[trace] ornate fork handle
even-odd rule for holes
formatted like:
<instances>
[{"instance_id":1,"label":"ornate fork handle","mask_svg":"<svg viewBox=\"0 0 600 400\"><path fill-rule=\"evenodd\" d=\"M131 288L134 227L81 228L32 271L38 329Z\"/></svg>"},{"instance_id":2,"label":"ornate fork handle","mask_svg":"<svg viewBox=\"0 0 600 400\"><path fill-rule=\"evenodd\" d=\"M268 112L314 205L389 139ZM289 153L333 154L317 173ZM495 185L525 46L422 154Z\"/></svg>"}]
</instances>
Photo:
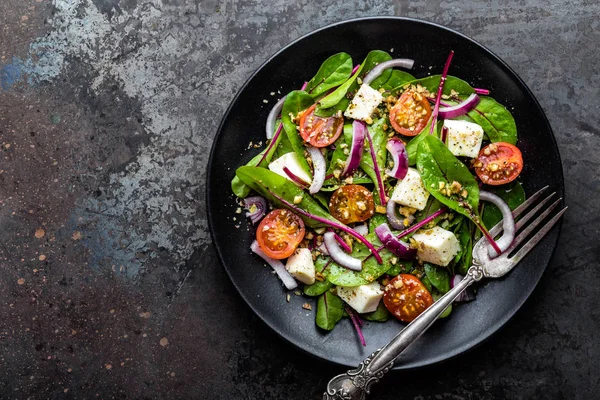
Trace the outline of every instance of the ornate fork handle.
<instances>
[{"instance_id":1,"label":"ornate fork handle","mask_svg":"<svg viewBox=\"0 0 600 400\"><path fill-rule=\"evenodd\" d=\"M371 385L377 382L392 368L397 357L403 351L426 331L452 302L467 288L484 277L484 272L482 267L479 263L475 263L468 271L466 276L453 288L407 326L387 344L382 348L377 350L364 360L357 369L350 370L331 379L327 386L327 391L323 396L323 400L363 400L370 391Z\"/></svg>"}]
</instances>

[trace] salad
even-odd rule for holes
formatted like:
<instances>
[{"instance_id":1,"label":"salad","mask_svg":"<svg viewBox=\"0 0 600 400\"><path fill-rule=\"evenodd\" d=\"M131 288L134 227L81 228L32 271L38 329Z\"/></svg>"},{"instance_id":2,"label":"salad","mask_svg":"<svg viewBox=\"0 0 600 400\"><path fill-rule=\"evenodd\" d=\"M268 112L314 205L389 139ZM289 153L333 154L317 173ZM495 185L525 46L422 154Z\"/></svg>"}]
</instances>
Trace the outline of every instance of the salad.
<instances>
[{"instance_id":1,"label":"salad","mask_svg":"<svg viewBox=\"0 0 600 400\"><path fill-rule=\"evenodd\" d=\"M451 51L441 74L417 79L405 70L413 68L413 59L394 59L385 51L373 50L355 67L349 53L337 53L325 60L314 76L297 90L292 90L273 107L266 122L267 146L245 165L238 168L231 184L233 193L242 200L248 216L256 228L251 250L272 267L288 290L302 291L307 296L316 297L316 325L330 331L344 316L351 319L363 344L362 319L383 322L393 317L404 322L412 321L460 280L471 265L473 243L483 235L487 238L491 257L506 250L514 238L514 223L510 211L525 200L524 190L516 180L523 168L522 154L516 146L517 128L511 113L491 97L489 90L474 88L467 82L448 74L453 55ZM492 238L486 229L502 219L504 232L500 238ZM464 292L457 302L474 300L474 292ZM450 306L441 317L446 317L453 311Z\"/></svg>"}]
</instances>

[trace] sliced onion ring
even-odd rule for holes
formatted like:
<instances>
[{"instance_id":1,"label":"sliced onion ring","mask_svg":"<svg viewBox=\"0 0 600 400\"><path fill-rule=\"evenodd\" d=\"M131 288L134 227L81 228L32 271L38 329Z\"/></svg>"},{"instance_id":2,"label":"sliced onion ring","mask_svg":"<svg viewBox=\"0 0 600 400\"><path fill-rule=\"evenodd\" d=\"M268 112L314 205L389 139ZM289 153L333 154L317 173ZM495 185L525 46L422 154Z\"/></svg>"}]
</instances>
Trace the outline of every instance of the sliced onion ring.
<instances>
[{"instance_id":1,"label":"sliced onion ring","mask_svg":"<svg viewBox=\"0 0 600 400\"><path fill-rule=\"evenodd\" d=\"M323 155L319 149L312 146L308 146L307 149L311 157L313 166L313 177L312 182L309 188L310 195L319 192L325 180L326 170L326 161Z\"/></svg>"},{"instance_id":2,"label":"sliced onion ring","mask_svg":"<svg viewBox=\"0 0 600 400\"><path fill-rule=\"evenodd\" d=\"M267 202L263 197L259 196L253 196L243 199L244 206L248 211L245 216L249 218L254 225L261 220L265 216L267 208ZM255 209L251 210L254 205Z\"/></svg>"},{"instance_id":3,"label":"sliced onion ring","mask_svg":"<svg viewBox=\"0 0 600 400\"><path fill-rule=\"evenodd\" d=\"M477 106L481 98L475 93L473 93L463 101L456 105L440 107L438 114L440 118L447 119L451 119L466 114Z\"/></svg>"},{"instance_id":4,"label":"sliced onion ring","mask_svg":"<svg viewBox=\"0 0 600 400\"><path fill-rule=\"evenodd\" d=\"M327 249L331 257L335 262L341 266L349 269L355 271L362 271L362 261L345 253L336 240L334 232L326 232L324 235L324 242Z\"/></svg>"},{"instance_id":5,"label":"sliced onion ring","mask_svg":"<svg viewBox=\"0 0 600 400\"><path fill-rule=\"evenodd\" d=\"M406 175L409 165L408 155L404 144L401 139L393 138L387 141L386 148L390 153L393 160L394 166L392 170L386 170L386 174L397 179L403 179Z\"/></svg>"},{"instance_id":6,"label":"sliced onion ring","mask_svg":"<svg viewBox=\"0 0 600 400\"><path fill-rule=\"evenodd\" d=\"M258 245L256 239L251 245L251 250L259 256L272 267L284 284L287 289L290 290L297 288L298 284L288 271L285 268L283 264L280 260L276 260L269 257L262 251Z\"/></svg>"},{"instance_id":7,"label":"sliced onion ring","mask_svg":"<svg viewBox=\"0 0 600 400\"><path fill-rule=\"evenodd\" d=\"M390 200L386 207L386 214L388 221L389 225L394 229L399 230L403 230L407 228L404 224L404 219L398 214L396 209L397 205L396 203ZM412 216L412 220L414 221L414 216Z\"/></svg>"},{"instance_id":8,"label":"sliced onion ring","mask_svg":"<svg viewBox=\"0 0 600 400\"><path fill-rule=\"evenodd\" d=\"M502 252L506 251L513 241L515 237L515 222L509 206L498 196L486 191L480 191L480 199L486 201L490 202L497 206L501 212L503 217L502 221L503 233L501 237L496 242L497 245ZM495 257L502 253L497 253L497 251L490 246L489 251L489 257Z\"/></svg>"},{"instance_id":9,"label":"sliced onion ring","mask_svg":"<svg viewBox=\"0 0 600 400\"><path fill-rule=\"evenodd\" d=\"M396 238L390 229L387 223L384 223L375 228L375 232L378 237L381 241L384 246L393 253L401 259L407 260L414 259L417 253L416 249L412 249L408 244Z\"/></svg>"},{"instance_id":10,"label":"sliced onion ring","mask_svg":"<svg viewBox=\"0 0 600 400\"><path fill-rule=\"evenodd\" d=\"M396 67L400 67L408 69L412 69L414 64L414 60L410 59L394 59L380 63L376 66L366 75L362 81L366 84L370 84L372 82L385 70L389 68Z\"/></svg>"},{"instance_id":11,"label":"sliced onion ring","mask_svg":"<svg viewBox=\"0 0 600 400\"><path fill-rule=\"evenodd\" d=\"M382 206L386 206L387 198L384 185L383 180L380 169L377 162L377 157L374 148L372 139L367 128L366 133L367 139L369 144L369 148L372 160L373 165L373 169L377 179L377 188L379 192L380 202Z\"/></svg>"},{"instance_id":12,"label":"sliced onion ring","mask_svg":"<svg viewBox=\"0 0 600 400\"><path fill-rule=\"evenodd\" d=\"M363 235L363 236L368 234L368 226L365 222L364 224L361 224L354 226L354 230L361 235Z\"/></svg>"},{"instance_id":13,"label":"sliced onion ring","mask_svg":"<svg viewBox=\"0 0 600 400\"><path fill-rule=\"evenodd\" d=\"M363 122L355 119L352 125L353 130L352 141L350 152L350 154L347 160L343 171L342 176L350 175L357 169L360 163L362 156L364 145L365 135L367 131L366 124Z\"/></svg>"},{"instance_id":14,"label":"sliced onion ring","mask_svg":"<svg viewBox=\"0 0 600 400\"><path fill-rule=\"evenodd\" d=\"M467 287L455 300L455 302L466 302L470 301L475 300L475 294L472 287ZM463 275L457 274L451 278L450 283L450 287L453 288L465 277L461 276Z\"/></svg>"},{"instance_id":15,"label":"sliced onion ring","mask_svg":"<svg viewBox=\"0 0 600 400\"><path fill-rule=\"evenodd\" d=\"M280 115L284 103L287 96L285 96L278 100L274 106L271 110L267 118L266 125L266 139L272 139L275 131L275 123L277 119L278 115Z\"/></svg>"}]
</instances>

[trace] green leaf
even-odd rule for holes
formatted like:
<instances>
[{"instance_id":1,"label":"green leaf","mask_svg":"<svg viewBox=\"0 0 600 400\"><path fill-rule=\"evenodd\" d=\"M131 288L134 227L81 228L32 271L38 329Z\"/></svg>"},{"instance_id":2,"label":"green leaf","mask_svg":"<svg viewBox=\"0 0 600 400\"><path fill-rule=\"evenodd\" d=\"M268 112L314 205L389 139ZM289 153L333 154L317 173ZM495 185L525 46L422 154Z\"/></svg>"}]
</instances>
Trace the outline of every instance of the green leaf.
<instances>
[{"instance_id":1,"label":"green leaf","mask_svg":"<svg viewBox=\"0 0 600 400\"><path fill-rule=\"evenodd\" d=\"M437 138L431 135L427 135L422 141L419 146L417 161L417 168L420 174L425 188L438 200L453 210L458 212L473 220L478 218L477 214L479 201L479 190L477 182L466 166L452 154L444 144ZM454 194L449 197L440 192L440 183L443 183L444 188L448 188L455 181L460 183L463 189L467 191L467 196L463 200Z\"/></svg>"},{"instance_id":2,"label":"green leaf","mask_svg":"<svg viewBox=\"0 0 600 400\"><path fill-rule=\"evenodd\" d=\"M332 88L340 85L346 81L350 76L353 67L351 57L346 53L342 52L333 55L323 62L315 76L307 84L306 90L314 99Z\"/></svg>"},{"instance_id":3,"label":"green leaf","mask_svg":"<svg viewBox=\"0 0 600 400\"><path fill-rule=\"evenodd\" d=\"M517 141L517 131L516 124L512 115L505 107L497 102L492 97L481 96L480 101L474 110L471 110L467 115L471 118L478 124L481 125L484 131L491 142L506 142L514 145Z\"/></svg>"},{"instance_id":4,"label":"green leaf","mask_svg":"<svg viewBox=\"0 0 600 400\"><path fill-rule=\"evenodd\" d=\"M377 214L377 213L373 215L373 217L368 221L369 227L369 231L370 233L374 233L375 228L384 223L388 222L386 216L382 214Z\"/></svg>"},{"instance_id":5,"label":"green leaf","mask_svg":"<svg viewBox=\"0 0 600 400\"><path fill-rule=\"evenodd\" d=\"M352 271L339 265L332 260L327 268L323 272L327 280L336 285L343 286L358 286L371 283L382 275L392 266L391 261L394 255L386 249L381 250L379 253L383 261L382 265L378 263L374 256L366 259L371 253L363 243L354 242L353 247L352 256L363 260L361 271ZM377 248L381 243L375 234L371 233L365 237L370 242Z\"/></svg>"},{"instance_id":6,"label":"green leaf","mask_svg":"<svg viewBox=\"0 0 600 400\"><path fill-rule=\"evenodd\" d=\"M470 268L472 260L474 225L470 220L464 219L459 227L454 232L460 243L461 250L455 257L454 271L464 276L469 268Z\"/></svg>"},{"instance_id":7,"label":"green leaf","mask_svg":"<svg viewBox=\"0 0 600 400\"><path fill-rule=\"evenodd\" d=\"M424 269L427 277L431 283L440 293L444 294L448 292L450 288L450 276L447 270L443 268L435 266L426 262L424 265Z\"/></svg>"},{"instance_id":8,"label":"green leaf","mask_svg":"<svg viewBox=\"0 0 600 400\"><path fill-rule=\"evenodd\" d=\"M378 322L385 322L389 320L391 315L385 306L383 302L384 301L380 301L377 308L374 312L364 314L360 315L365 319L369 321Z\"/></svg>"},{"instance_id":9,"label":"green leaf","mask_svg":"<svg viewBox=\"0 0 600 400\"><path fill-rule=\"evenodd\" d=\"M349 93L352 97L359 88L357 80L359 76L365 76L373 67L382 62L391 59L391 56L385 52L378 50L372 50L367 56L357 71L343 84L336 89L336 90L320 100L315 112L316 116L327 117L333 115L339 111L345 111L350 101L348 97Z\"/></svg>"},{"instance_id":10,"label":"green leaf","mask_svg":"<svg viewBox=\"0 0 600 400\"><path fill-rule=\"evenodd\" d=\"M451 314L452 310L452 304L450 304L438 318L445 318L449 316ZM434 302L438 301L442 296L442 294L437 293L433 292L432 295Z\"/></svg>"},{"instance_id":11,"label":"green leaf","mask_svg":"<svg viewBox=\"0 0 600 400\"><path fill-rule=\"evenodd\" d=\"M401 273L408 273L414 269L414 260L409 261L399 260L389 268L385 273L386 275L395 276L396 276Z\"/></svg>"},{"instance_id":12,"label":"green leaf","mask_svg":"<svg viewBox=\"0 0 600 400\"><path fill-rule=\"evenodd\" d=\"M306 285L303 290L304 294L308 296L319 296L324 293L330 289L334 287L334 285L330 282L326 280L324 281L316 281L311 285Z\"/></svg>"},{"instance_id":13,"label":"green leaf","mask_svg":"<svg viewBox=\"0 0 600 400\"><path fill-rule=\"evenodd\" d=\"M371 85L374 89L378 89L382 88L387 91L404 84L415 80L415 77L410 74L406 72L401 70L393 69L389 77L386 81L382 83L378 82L379 78L372 82Z\"/></svg>"},{"instance_id":14,"label":"green leaf","mask_svg":"<svg viewBox=\"0 0 600 400\"><path fill-rule=\"evenodd\" d=\"M440 82L441 75L433 75L423 78L414 80L409 82L405 82L395 87L389 91L389 94L396 95L410 86L419 84L425 88L431 93L437 94ZM467 96L474 93L474 89L466 82L454 76L447 76L442 93L449 96L453 90L462 96Z\"/></svg>"},{"instance_id":15,"label":"green leaf","mask_svg":"<svg viewBox=\"0 0 600 400\"><path fill-rule=\"evenodd\" d=\"M332 330L337 323L343 317L344 305L343 301L336 295L329 291L325 291L319 298L317 303L316 324L321 328L327 330Z\"/></svg>"},{"instance_id":16,"label":"green leaf","mask_svg":"<svg viewBox=\"0 0 600 400\"><path fill-rule=\"evenodd\" d=\"M430 293L431 293L433 289L432 284L429 279L426 275L423 275L420 280L422 283Z\"/></svg>"},{"instance_id":17,"label":"green leaf","mask_svg":"<svg viewBox=\"0 0 600 400\"><path fill-rule=\"evenodd\" d=\"M296 116L302 111L310 107L314 102L311 96L304 91L295 90L291 92L287 95L282 108L282 120L284 128L289 144L300 157L300 164L307 173L311 174L309 165L304 154L305 149L304 142L299 133L296 125L292 120L291 115Z\"/></svg>"},{"instance_id":18,"label":"green leaf","mask_svg":"<svg viewBox=\"0 0 600 400\"><path fill-rule=\"evenodd\" d=\"M331 216L328 212L324 210L314 198L287 179L271 171L264 168L249 166L244 166L237 169L236 174L244 183L266 198L272 203L281 208L288 208L271 193L274 193L300 208L314 215L339 223L336 219ZM309 227L316 228L325 226L324 224L304 216L300 216ZM299 198L300 202L296 202Z\"/></svg>"},{"instance_id":19,"label":"green leaf","mask_svg":"<svg viewBox=\"0 0 600 400\"><path fill-rule=\"evenodd\" d=\"M405 147L406 149L409 160L409 165L412 166L416 165L417 159L418 150L420 143L426 138L424 137L430 136L429 132L430 132L432 120L431 117L427 124L418 135L409 140ZM437 128L434 133L434 136L439 137Z\"/></svg>"},{"instance_id":20,"label":"green leaf","mask_svg":"<svg viewBox=\"0 0 600 400\"><path fill-rule=\"evenodd\" d=\"M236 172L236 176L232 179L231 184L231 188L233 192L236 196L240 198L244 198L248 196L251 192L251 188L247 185L238 177ZM263 151L251 159L246 165L249 166L256 166L261 159L264 153L268 149L264 149Z\"/></svg>"},{"instance_id":21,"label":"green leaf","mask_svg":"<svg viewBox=\"0 0 600 400\"><path fill-rule=\"evenodd\" d=\"M521 184L516 181L514 181L508 184L495 187L490 191L497 195L505 201L511 210L513 210L523 203L526 199L524 190ZM502 220L502 214L498 208L492 203L485 201L482 215L482 219L485 225L490 228Z\"/></svg>"}]
</instances>

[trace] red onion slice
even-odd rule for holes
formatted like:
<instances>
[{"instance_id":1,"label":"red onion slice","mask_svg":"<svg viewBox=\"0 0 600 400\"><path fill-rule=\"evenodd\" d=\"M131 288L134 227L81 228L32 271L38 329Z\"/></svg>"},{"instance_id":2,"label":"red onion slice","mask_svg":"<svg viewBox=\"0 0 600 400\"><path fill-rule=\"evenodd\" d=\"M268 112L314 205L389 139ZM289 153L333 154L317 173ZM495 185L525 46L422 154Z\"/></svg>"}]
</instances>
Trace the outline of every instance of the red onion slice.
<instances>
[{"instance_id":1,"label":"red onion slice","mask_svg":"<svg viewBox=\"0 0 600 400\"><path fill-rule=\"evenodd\" d=\"M408 69L412 69L414 63L414 59L393 59L381 63L376 66L366 75L362 81L366 84L369 84L375 80L383 71L389 68L396 67L400 67Z\"/></svg>"},{"instance_id":2,"label":"red onion slice","mask_svg":"<svg viewBox=\"0 0 600 400\"><path fill-rule=\"evenodd\" d=\"M386 170L386 174L397 179L403 179L406 175L409 165L409 161L407 152L404 144L401 139L393 138L387 141L386 148L390 153L393 160L394 166L392 170Z\"/></svg>"},{"instance_id":3,"label":"red onion slice","mask_svg":"<svg viewBox=\"0 0 600 400\"><path fill-rule=\"evenodd\" d=\"M482 95L489 95L490 93L491 92L487 89L478 88L474 88L475 93Z\"/></svg>"},{"instance_id":4,"label":"red onion slice","mask_svg":"<svg viewBox=\"0 0 600 400\"><path fill-rule=\"evenodd\" d=\"M277 118L281 113L282 108L286 98L286 95L279 100L277 102L271 110L267 118L266 125L266 139L272 139L274 135L275 127L275 123ZM282 126L282 124L279 125Z\"/></svg>"},{"instance_id":5,"label":"red onion slice","mask_svg":"<svg viewBox=\"0 0 600 400\"><path fill-rule=\"evenodd\" d=\"M357 169L360 163L362 156L364 145L365 135L367 131L366 124L363 122L355 119L352 125L353 131L352 142L350 151L350 155L346 161L345 167L342 173L342 176L350 175Z\"/></svg>"},{"instance_id":6,"label":"red onion slice","mask_svg":"<svg viewBox=\"0 0 600 400\"><path fill-rule=\"evenodd\" d=\"M375 232L378 237L386 248L396 255L401 259L407 260L414 259L417 253L416 249L412 249L408 244L396 238L390 229L387 223L384 223L375 228Z\"/></svg>"},{"instance_id":7,"label":"red onion slice","mask_svg":"<svg viewBox=\"0 0 600 400\"><path fill-rule=\"evenodd\" d=\"M350 76L354 75L359 68L360 68L360 64L357 64L352 70Z\"/></svg>"},{"instance_id":8,"label":"red onion slice","mask_svg":"<svg viewBox=\"0 0 600 400\"><path fill-rule=\"evenodd\" d=\"M334 233L335 238L338 243L343 250L347 253L351 253L353 251L352 250L344 240L341 236L336 233L330 228L329 231Z\"/></svg>"},{"instance_id":9,"label":"red onion slice","mask_svg":"<svg viewBox=\"0 0 600 400\"><path fill-rule=\"evenodd\" d=\"M466 302L470 301L475 300L475 294L472 287L469 287L463 291L455 300L455 302ZM463 275L457 274L451 278L450 283L450 287L453 288L465 277L461 276Z\"/></svg>"},{"instance_id":10,"label":"red onion slice","mask_svg":"<svg viewBox=\"0 0 600 400\"><path fill-rule=\"evenodd\" d=\"M363 236L368 234L368 226L365 222L365 224L356 225L354 228L355 231L361 235L363 235Z\"/></svg>"},{"instance_id":11,"label":"red onion slice","mask_svg":"<svg viewBox=\"0 0 600 400\"><path fill-rule=\"evenodd\" d=\"M354 271L362 271L362 261L345 253L343 249L339 245L335 237L335 232L326 232L324 235L324 242L327 249L331 257L335 262L341 266Z\"/></svg>"},{"instance_id":12,"label":"red onion slice","mask_svg":"<svg viewBox=\"0 0 600 400\"><path fill-rule=\"evenodd\" d=\"M403 230L407 228L404 224L404 218L399 215L398 214L396 209L397 205L396 203L390 200L386 207L386 214L388 221L389 225L394 229L399 230Z\"/></svg>"},{"instance_id":13,"label":"red onion slice","mask_svg":"<svg viewBox=\"0 0 600 400\"><path fill-rule=\"evenodd\" d=\"M262 251L258 245L256 239L251 245L251 250L259 256L272 267L284 284L287 289L290 290L297 288L298 284L288 271L285 268L285 267L281 261L273 259L269 257Z\"/></svg>"},{"instance_id":14,"label":"red onion slice","mask_svg":"<svg viewBox=\"0 0 600 400\"><path fill-rule=\"evenodd\" d=\"M501 250L499 254L494 248L489 247L489 257L495 257L508 249L508 248L513 242L515 235L515 221L509 206L498 196L486 191L480 191L480 199L486 201L491 202L498 207L502 214L503 218L502 222L503 230L503 234L499 239L495 241L498 247Z\"/></svg>"},{"instance_id":15,"label":"red onion slice","mask_svg":"<svg viewBox=\"0 0 600 400\"><path fill-rule=\"evenodd\" d=\"M447 119L451 119L466 114L477 106L480 100L479 96L475 93L473 93L460 103L452 106L446 107L440 107L438 114L440 118Z\"/></svg>"},{"instance_id":16,"label":"red onion slice","mask_svg":"<svg viewBox=\"0 0 600 400\"><path fill-rule=\"evenodd\" d=\"M312 194L319 192L325 180L326 170L326 162L325 158L321 152L318 148L309 145L307 149L311 157L313 166L313 177L312 182L309 188L309 193Z\"/></svg>"},{"instance_id":17,"label":"red onion slice","mask_svg":"<svg viewBox=\"0 0 600 400\"><path fill-rule=\"evenodd\" d=\"M244 206L248 211L245 216L249 218L254 225L261 220L265 216L267 208L267 202L263 197L259 196L251 196L253 197L248 197L243 200ZM254 209L252 208L254 205Z\"/></svg>"}]
</instances>

